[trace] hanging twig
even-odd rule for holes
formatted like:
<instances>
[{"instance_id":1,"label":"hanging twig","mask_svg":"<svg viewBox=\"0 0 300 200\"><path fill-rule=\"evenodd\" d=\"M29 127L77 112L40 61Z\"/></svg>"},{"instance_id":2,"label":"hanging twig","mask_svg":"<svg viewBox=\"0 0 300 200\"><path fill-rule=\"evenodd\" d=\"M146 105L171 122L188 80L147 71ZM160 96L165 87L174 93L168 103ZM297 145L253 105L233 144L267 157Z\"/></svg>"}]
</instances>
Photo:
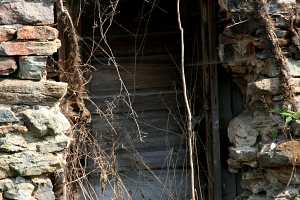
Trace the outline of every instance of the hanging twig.
<instances>
[{"instance_id":1,"label":"hanging twig","mask_svg":"<svg viewBox=\"0 0 300 200\"><path fill-rule=\"evenodd\" d=\"M193 156L194 158L193 143L194 133L192 129L192 115L190 106L188 98L186 81L185 74L185 68L184 64L185 62L184 35L184 30L182 26L180 12L180 0L177 0L177 12L178 22L181 38L181 72L182 80L183 92L186 110L187 112L187 126L188 138L189 156L191 172L191 178L192 196L192 200L196 200L195 180L194 179L195 175L194 168Z\"/></svg>"}]
</instances>

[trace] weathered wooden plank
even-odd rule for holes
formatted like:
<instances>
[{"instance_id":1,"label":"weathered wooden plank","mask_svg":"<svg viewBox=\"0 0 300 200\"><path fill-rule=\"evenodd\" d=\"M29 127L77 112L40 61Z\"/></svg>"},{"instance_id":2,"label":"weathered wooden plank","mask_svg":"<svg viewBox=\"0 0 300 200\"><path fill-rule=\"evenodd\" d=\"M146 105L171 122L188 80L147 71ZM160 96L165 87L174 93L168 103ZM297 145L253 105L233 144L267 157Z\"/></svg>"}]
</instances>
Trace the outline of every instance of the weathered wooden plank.
<instances>
[{"instance_id":1,"label":"weathered wooden plank","mask_svg":"<svg viewBox=\"0 0 300 200\"><path fill-rule=\"evenodd\" d=\"M38 82L26 80L18 80L4 79L0 79L0 104L21 105L42 105L51 106L55 104L66 94L67 90L67 85L66 83L51 81L40 81Z\"/></svg>"},{"instance_id":2,"label":"weathered wooden plank","mask_svg":"<svg viewBox=\"0 0 300 200\"><path fill-rule=\"evenodd\" d=\"M189 171L175 170L170 169L168 170L154 170L150 172L145 170L133 170L120 173L123 181L124 185L127 190L123 192L122 198L125 200L132 200L130 199L139 200L160 200L169 199L191 200L190 192ZM93 199L98 199L109 200L113 199L113 184L110 184L104 192L101 191L101 185L99 181L100 180L98 175L93 174L89 179L90 183L93 187L96 194ZM81 200L85 199L83 194Z\"/></svg>"},{"instance_id":3,"label":"weathered wooden plank","mask_svg":"<svg viewBox=\"0 0 300 200\"><path fill-rule=\"evenodd\" d=\"M132 104L132 108L137 112L143 111L158 110L170 110L178 112L181 107L182 97L182 93L174 91L152 91L146 90L146 92L137 92L134 94L130 94L130 99ZM128 97L124 96L118 98L118 94L113 95L103 96L91 96L91 100L102 110L106 110L111 109L114 113L125 112L130 112L128 104ZM96 107L92 104L89 109L94 113L96 112Z\"/></svg>"},{"instance_id":4,"label":"weathered wooden plank","mask_svg":"<svg viewBox=\"0 0 300 200\"><path fill-rule=\"evenodd\" d=\"M131 91L135 89L137 90L141 89L156 88L170 88L174 89L175 87L178 74L175 65L149 64L137 64L135 67L134 64L126 64L124 63L119 67L120 75L125 84L127 89ZM102 95L111 91L119 91L121 86L120 82L116 68L112 65L99 65L95 66L97 70L93 73L93 78L91 82L90 87L91 94L102 94Z\"/></svg>"},{"instance_id":5,"label":"weathered wooden plank","mask_svg":"<svg viewBox=\"0 0 300 200\"><path fill-rule=\"evenodd\" d=\"M118 169L122 171L124 170L145 169L170 169L183 168L188 166L187 151L182 148L174 147L167 150L145 150L133 152L123 151L125 152L119 152L117 155Z\"/></svg>"},{"instance_id":6,"label":"weathered wooden plank","mask_svg":"<svg viewBox=\"0 0 300 200\"><path fill-rule=\"evenodd\" d=\"M178 33L170 33L153 33L135 36L133 35L108 36L108 41L114 52L114 56L118 56L141 55L151 55L160 54L177 53L177 49L179 45ZM98 57L107 57L103 53L101 49L96 47L100 44L96 41L104 41L100 38L92 38L84 37L83 40L83 47L88 50L92 50L94 56ZM100 43L101 47L106 46ZM87 54L88 55L92 52L88 51Z\"/></svg>"},{"instance_id":7,"label":"weathered wooden plank","mask_svg":"<svg viewBox=\"0 0 300 200\"><path fill-rule=\"evenodd\" d=\"M101 118L94 115L92 123L93 129L95 136L102 146L106 146L110 148L112 143L116 141L120 144L120 147L129 148L133 146L137 149L150 149L155 148L166 149L170 149L170 147L178 146L182 146L185 142L184 137L182 133L180 125L175 116L165 111L157 111L153 112L148 112L140 113L137 120L139 127L140 131L139 133L138 128L134 120L127 114L117 114L108 119ZM143 138L143 142L140 141L140 134Z\"/></svg>"}]
</instances>

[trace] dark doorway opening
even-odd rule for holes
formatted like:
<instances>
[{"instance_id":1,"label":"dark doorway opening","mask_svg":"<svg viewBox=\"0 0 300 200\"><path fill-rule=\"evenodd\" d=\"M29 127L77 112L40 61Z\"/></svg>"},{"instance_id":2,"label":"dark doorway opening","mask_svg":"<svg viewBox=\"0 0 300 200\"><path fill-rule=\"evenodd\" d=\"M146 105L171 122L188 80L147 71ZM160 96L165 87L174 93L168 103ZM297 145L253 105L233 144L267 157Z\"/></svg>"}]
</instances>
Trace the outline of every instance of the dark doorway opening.
<instances>
[{"instance_id":1,"label":"dark doorway opening","mask_svg":"<svg viewBox=\"0 0 300 200\"><path fill-rule=\"evenodd\" d=\"M122 180L121 193L125 199L191 199L188 149L186 143L186 118L182 94L181 76L179 67L180 45L180 35L177 22L176 1L159 1L121 0L113 13L109 3L100 5L98 0L85 2L80 11L79 31L81 36L82 58L88 64L94 67L89 87L90 95L92 100L104 114L100 115L95 107L91 106L93 117L92 126L95 138L102 148L106 149L109 153L114 152L116 156L116 169ZM205 2L194 0L186 0L181 3L182 18L185 35L185 68L187 75L189 96L193 113L193 126L196 136L194 161L196 165L196 186L198 199L230 199L235 191L235 178L228 174L226 168L227 155L225 150L228 145L226 130L228 122L240 109L234 102L240 97L230 77L218 63L217 50L218 41L217 24L217 15L218 7L216 1ZM112 179L105 192L100 191L103 187L94 163L90 161L87 165L89 169L91 191L84 191L96 199L112 199L115 191L114 177L108 177ZM100 18L106 15L114 15L113 21L102 22ZM102 31L109 27L104 36Z\"/></svg>"}]
</instances>

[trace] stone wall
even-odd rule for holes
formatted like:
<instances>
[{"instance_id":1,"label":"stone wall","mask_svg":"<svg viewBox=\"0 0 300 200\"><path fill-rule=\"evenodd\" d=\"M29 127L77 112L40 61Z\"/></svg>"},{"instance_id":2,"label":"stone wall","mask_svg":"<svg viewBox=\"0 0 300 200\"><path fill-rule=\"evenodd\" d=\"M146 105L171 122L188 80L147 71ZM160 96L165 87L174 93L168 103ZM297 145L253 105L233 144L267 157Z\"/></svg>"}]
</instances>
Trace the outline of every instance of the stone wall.
<instances>
[{"instance_id":1,"label":"stone wall","mask_svg":"<svg viewBox=\"0 0 300 200\"><path fill-rule=\"evenodd\" d=\"M286 95L289 91L283 86L290 84L296 111L300 111L299 97L300 69L300 31L299 0L269 0L265 5L263 0L228 0L225 7L227 17L231 19L231 23L225 28L220 40L220 56L223 60L225 68L230 71L234 79L247 99L246 110L230 122L228 129L228 136L232 145L229 150L228 166L231 172L240 174L242 192L237 199L260 200L277 199L275 200L300 199L300 172L298 166L300 166L300 133L299 128L300 122L295 119L289 120L283 115L284 110L292 110L292 104L287 103ZM275 33L274 37L282 52L282 59L286 61L284 67L276 55L274 41L270 40L270 33ZM262 14L265 10L270 21ZM274 29L270 31L270 23Z\"/></svg>"},{"instance_id":2,"label":"stone wall","mask_svg":"<svg viewBox=\"0 0 300 200\"><path fill-rule=\"evenodd\" d=\"M49 177L54 173L63 168L65 162L63 152L68 145L69 139L65 134L70 127L70 124L64 115L60 112L59 103L62 98L66 93L68 84L46 80L46 66L48 57L54 53L60 46L60 42L58 39L58 31L52 27L54 23L54 0L0 0L0 116L0 199L37 200L55 200L53 185Z\"/></svg>"}]
</instances>

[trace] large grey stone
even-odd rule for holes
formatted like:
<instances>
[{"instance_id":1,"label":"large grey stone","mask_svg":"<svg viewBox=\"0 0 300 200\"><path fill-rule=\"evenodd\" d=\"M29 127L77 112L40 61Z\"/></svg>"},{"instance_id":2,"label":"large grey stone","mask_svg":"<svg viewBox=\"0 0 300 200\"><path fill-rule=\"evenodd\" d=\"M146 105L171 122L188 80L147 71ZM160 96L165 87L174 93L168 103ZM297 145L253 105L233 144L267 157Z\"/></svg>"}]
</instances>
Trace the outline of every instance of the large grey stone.
<instances>
[{"instance_id":1,"label":"large grey stone","mask_svg":"<svg viewBox=\"0 0 300 200\"><path fill-rule=\"evenodd\" d=\"M235 146L236 147L251 146L255 144L257 139L257 137L259 134L257 130L251 125L252 117L250 113L244 112L238 116L233 119L230 123L228 127L228 135L230 142L234 144Z\"/></svg>"},{"instance_id":2,"label":"large grey stone","mask_svg":"<svg viewBox=\"0 0 300 200\"><path fill-rule=\"evenodd\" d=\"M42 80L43 75L45 75L45 71L47 62L47 56L23 56L19 58L19 66L18 77L21 79Z\"/></svg>"},{"instance_id":3,"label":"large grey stone","mask_svg":"<svg viewBox=\"0 0 300 200\"><path fill-rule=\"evenodd\" d=\"M44 138L43 137L44 141L36 143L36 150L39 152L45 153L49 153L60 152L67 148L68 144L70 140L69 139L66 135L62 134L54 136Z\"/></svg>"},{"instance_id":4,"label":"large grey stone","mask_svg":"<svg viewBox=\"0 0 300 200\"><path fill-rule=\"evenodd\" d=\"M17 105L29 105L34 106L32 105L52 106L56 105L60 100L67 92L67 85L66 83L51 81L40 81L18 80L4 79L0 79L0 104Z\"/></svg>"},{"instance_id":5,"label":"large grey stone","mask_svg":"<svg viewBox=\"0 0 300 200\"><path fill-rule=\"evenodd\" d=\"M60 112L55 109L48 109L43 107L37 110L33 110L29 109L23 112L25 123L31 132L35 134L39 137L43 137L49 135L57 135L66 133L66 131L70 128L70 124L66 117Z\"/></svg>"},{"instance_id":6,"label":"large grey stone","mask_svg":"<svg viewBox=\"0 0 300 200\"><path fill-rule=\"evenodd\" d=\"M54 1L52 0L0 0L0 24L53 24L54 22Z\"/></svg>"},{"instance_id":7,"label":"large grey stone","mask_svg":"<svg viewBox=\"0 0 300 200\"><path fill-rule=\"evenodd\" d=\"M23 182L19 183L15 183L14 186L5 192L4 191L4 196L6 199L17 200L33 200L32 195L32 194L34 190L34 185L28 182Z\"/></svg>"},{"instance_id":8,"label":"large grey stone","mask_svg":"<svg viewBox=\"0 0 300 200\"><path fill-rule=\"evenodd\" d=\"M23 151L25 152L16 153L5 157L1 156L0 157L0 161L4 159L6 159L5 163L6 162L10 170L15 174L21 176L36 176L47 173L51 173L63 167L64 161L63 163L63 158L57 155L49 154L43 154L32 151Z\"/></svg>"}]
</instances>

